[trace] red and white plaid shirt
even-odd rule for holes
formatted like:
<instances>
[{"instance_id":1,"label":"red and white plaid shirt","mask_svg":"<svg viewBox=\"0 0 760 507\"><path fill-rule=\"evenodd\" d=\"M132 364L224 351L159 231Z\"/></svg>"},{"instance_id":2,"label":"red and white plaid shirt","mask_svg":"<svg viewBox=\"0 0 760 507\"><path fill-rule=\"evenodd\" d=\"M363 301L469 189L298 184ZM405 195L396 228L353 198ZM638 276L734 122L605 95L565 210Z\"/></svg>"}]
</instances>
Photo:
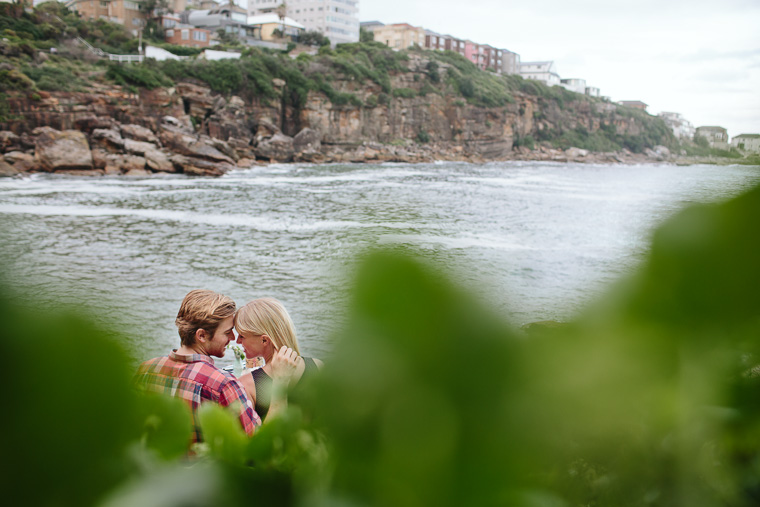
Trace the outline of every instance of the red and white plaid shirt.
<instances>
[{"instance_id":1,"label":"red and white plaid shirt","mask_svg":"<svg viewBox=\"0 0 760 507\"><path fill-rule=\"evenodd\" d=\"M135 377L135 384L143 390L169 394L184 399L192 409L194 431L192 443L202 441L200 430L196 418L196 413L200 404L209 401L217 403L224 407L237 404L239 412L238 417L245 432L250 436L261 423L260 419L240 382L231 374L214 366L213 358L203 354L180 355L174 350L169 355L152 359L141 364Z\"/></svg>"}]
</instances>

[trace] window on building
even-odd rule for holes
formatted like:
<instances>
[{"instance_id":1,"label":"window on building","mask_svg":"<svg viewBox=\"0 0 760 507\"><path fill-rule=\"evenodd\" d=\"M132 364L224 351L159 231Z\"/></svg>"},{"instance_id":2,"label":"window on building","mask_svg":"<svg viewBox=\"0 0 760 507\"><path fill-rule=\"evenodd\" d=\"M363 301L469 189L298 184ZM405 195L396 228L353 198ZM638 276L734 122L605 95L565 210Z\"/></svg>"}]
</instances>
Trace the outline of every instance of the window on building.
<instances>
[{"instance_id":1,"label":"window on building","mask_svg":"<svg viewBox=\"0 0 760 507\"><path fill-rule=\"evenodd\" d=\"M181 32L181 39L184 40L189 40L189 29L182 29Z\"/></svg>"},{"instance_id":2,"label":"window on building","mask_svg":"<svg viewBox=\"0 0 760 507\"><path fill-rule=\"evenodd\" d=\"M124 4L124 8L128 10L135 10L135 11L139 10L139 5L135 2L129 1L125 1Z\"/></svg>"},{"instance_id":3,"label":"window on building","mask_svg":"<svg viewBox=\"0 0 760 507\"><path fill-rule=\"evenodd\" d=\"M206 33L207 32L199 31L194 31L193 34L193 39L197 41L205 41L207 40Z\"/></svg>"},{"instance_id":4,"label":"window on building","mask_svg":"<svg viewBox=\"0 0 760 507\"><path fill-rule=\"evenodd\" d=\"M170 38L174 37L174 30L172 29L168 29L170 30L166 30L165 33L166 38Z\"/></svg>"}]
</instances>

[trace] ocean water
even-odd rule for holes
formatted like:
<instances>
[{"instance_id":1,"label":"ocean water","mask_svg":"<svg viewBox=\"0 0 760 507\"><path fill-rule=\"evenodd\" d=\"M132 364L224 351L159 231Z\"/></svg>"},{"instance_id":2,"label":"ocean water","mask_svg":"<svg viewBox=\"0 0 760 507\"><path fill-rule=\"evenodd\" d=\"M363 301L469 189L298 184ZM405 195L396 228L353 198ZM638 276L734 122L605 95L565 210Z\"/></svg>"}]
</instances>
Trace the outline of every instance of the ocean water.
<instances>
[{"instance_id":1,"label":"ocean water","mask_svg":"<svg viewBox=\"0 0 760 507\"><path fill-rule=\"evenodd\" d=\"M0 248L3 276L23 301L42 307L86 307L98 321L122 331L136 360L161 355L179 344L173 319L186 292L205 287L228 295L241 305L255 297L272 296L282 300L294 319L304 353L321 357L329 354L332 333L341 323L357 257L371 247L404 245L424 253L457 282L501 312L515 326L544 319L566 319L603 292L610 283L634 270L646 253L653 228L688 204L726 200L760 182L760 168L742 166L598 165L506 162L483 164L454 163L357 165L273 165L232 172L216 180L175 175L145 178L36 175L20 179L0 179Z\"/></svg>"}]
</instances>

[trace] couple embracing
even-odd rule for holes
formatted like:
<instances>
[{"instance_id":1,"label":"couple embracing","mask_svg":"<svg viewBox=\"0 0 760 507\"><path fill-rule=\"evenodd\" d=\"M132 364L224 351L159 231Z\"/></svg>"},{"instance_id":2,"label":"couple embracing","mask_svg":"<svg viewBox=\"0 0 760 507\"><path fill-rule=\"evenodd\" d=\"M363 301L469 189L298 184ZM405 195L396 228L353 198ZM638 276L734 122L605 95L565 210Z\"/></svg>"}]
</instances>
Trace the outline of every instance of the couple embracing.
<instances>
[{"instance_id":1,"label":"couple embracing","mask_svg":"<svg viewBox=\"0 0 760 507\"><path fill-rule=\"evenodd\" d=\"M147 391L166 393L185 400L192 409L194 431L191 443L203 441L196 417L197 408L203 403L210 402L233 407L244 431L250 436L264 419L275 417L287 407L287 388L314 374L322 362L315 359L301 357L293 323L283 305L275 299L267 298L253 300L238 310L233 300L223 295L207 290L193 290L184 297L176 321L182 345L165 356L148 360L139 366L135 379L138 388ZM241 345L247 358L263 357L266 365L237 377L214 365L214 357L223 357L228 344L235 340Z\"/></svg>"}]
</instances>

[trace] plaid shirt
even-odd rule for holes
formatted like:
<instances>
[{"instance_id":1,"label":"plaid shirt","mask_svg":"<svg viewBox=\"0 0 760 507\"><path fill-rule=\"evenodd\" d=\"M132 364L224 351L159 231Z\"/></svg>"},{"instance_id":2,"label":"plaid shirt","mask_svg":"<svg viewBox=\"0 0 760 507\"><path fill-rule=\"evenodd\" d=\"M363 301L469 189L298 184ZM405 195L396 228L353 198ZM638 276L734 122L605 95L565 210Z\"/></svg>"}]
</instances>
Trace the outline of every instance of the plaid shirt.
<instances>
[{"instance_id":1,"label":"plaid shirt","mask_svg":"<svg viewBox=\"0 0 760 507\"><path fill-rule=\"evenodd\" d=\"M203 354L180 355L174 350L169 355L152 359L141 364L135 377L135 382L138 388L149 391L165 393L184 399L191 407L194 427L193 442L203 441L196 418L196 412L201 403L209 401L217 403L224 407L237 403L239 412L238 417L245 432L250 436L261 421L243 387L233 375L216 367L212 358Z\"/></svg>"}]
</instances>

